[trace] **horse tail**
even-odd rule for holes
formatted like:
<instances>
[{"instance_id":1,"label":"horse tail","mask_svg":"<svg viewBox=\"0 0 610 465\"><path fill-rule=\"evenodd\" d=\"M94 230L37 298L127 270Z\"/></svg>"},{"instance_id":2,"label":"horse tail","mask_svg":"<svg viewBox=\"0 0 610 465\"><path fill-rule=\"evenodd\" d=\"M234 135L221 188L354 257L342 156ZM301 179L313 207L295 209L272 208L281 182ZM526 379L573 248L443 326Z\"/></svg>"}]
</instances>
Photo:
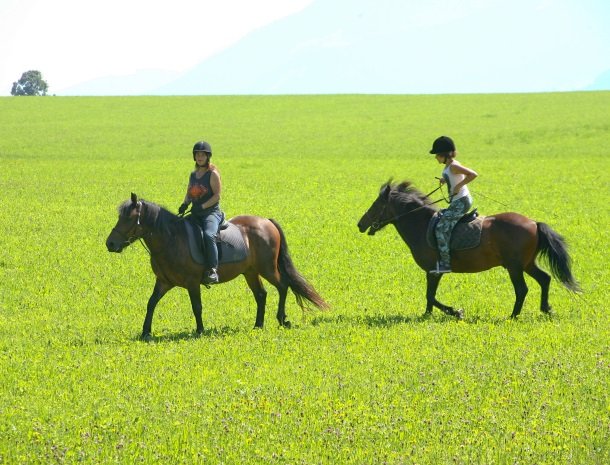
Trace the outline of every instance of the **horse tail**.
<instances>
[{"instance_id":1,"label":"horse tail","mask_svg":"<svg viewBox=\"0 0 610 465\"><path fill-rule=\"evenodd\" d=\"M278 266L282 282L288 285L295 295L298 304L301 308L305 308L304 298L320 309L328 309L330 307L307 280L298 272L290 256L286 239L283 231L279 224L274 219L269 219L277 229L280 235L280 245L278 261Z\"/></svg>"},{"instance_id":2,"label":"horse tail","mask_svg":"<svg viewBox=\"0 0 610 465\"><path fill-rule=\"evenodd\" d=\"M547 261L554 277L560 281L567 289L576 293L581 292L581 288L571 273L571 259L568 253L568 247L563 237L554 231L551 227L544 223L538 221L537 225L538 237L538 245L537 250Z\"/></svg>"}]
</instances>

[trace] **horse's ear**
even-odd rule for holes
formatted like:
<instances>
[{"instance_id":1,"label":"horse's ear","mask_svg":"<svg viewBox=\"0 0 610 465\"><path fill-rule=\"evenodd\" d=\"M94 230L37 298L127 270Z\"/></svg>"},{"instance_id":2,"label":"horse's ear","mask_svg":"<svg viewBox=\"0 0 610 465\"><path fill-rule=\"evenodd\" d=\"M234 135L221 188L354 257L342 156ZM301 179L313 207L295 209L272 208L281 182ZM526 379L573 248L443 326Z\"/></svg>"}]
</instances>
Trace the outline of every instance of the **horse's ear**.
<instances>
[{"instance_id":1,"label":"horse's ear","mask_svg":"<svg viewBox=\"0 0 610 465\"><path fill-rule=\"evenodd\" d=\"M380 196L384 201L386 201L390 198L389 197L391 190L391 186L390 184L386 184L382 189Z\"/></svg>"},{"instance_id":2,"label":"horse's ear","mask_svg":"<svg viewBox=\"0 0 610 465\"><path fill-rule=\"evenodd\" d=\"M382 185L380 191L379 196L386 201L389 197L389 194L391 190L391 187L393 178L390 178L387 182Z\"/></svg>"},{"instance_id":3,"label":"horse's ear","mask_svg":"<svg viewBox=\"0 0 610 465\"><path fill-rule=\"evenodd\" d=\"M138 202L138 198L136 194L132 192L131 195L131 199L132 203L136 204Z\"/></svg>"}]
</instances>

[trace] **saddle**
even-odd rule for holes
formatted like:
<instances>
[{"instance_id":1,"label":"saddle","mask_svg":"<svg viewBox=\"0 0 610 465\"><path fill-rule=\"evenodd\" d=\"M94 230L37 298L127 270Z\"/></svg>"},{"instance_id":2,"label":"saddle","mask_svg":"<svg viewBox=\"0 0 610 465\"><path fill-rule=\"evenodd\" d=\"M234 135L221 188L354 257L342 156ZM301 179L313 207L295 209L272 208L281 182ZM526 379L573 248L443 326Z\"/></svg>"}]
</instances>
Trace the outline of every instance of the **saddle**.
<instances>
[{"instance_id":1,"label":"saddle","mask_svg":"<svg viewBox=\"0 0 610 465\"><path fill-rule=\"evenodd\" d=\"M243 261L248 255L248 250L240 230L236 225L224 220L219 227L219 232L216 237L216 244L218 251L219 264L238 262ZM186 228L190 253L193 260L200 265L206 265L204 252L205 246L203 239L203 229L187 219L184 223Z\"/></svg>"},{"instance_id":2,"label":"saddle","mask_svg":"<svg viewBox=\"0 0 610 465\"><path fill-rule=\"evenodd\" d=\"M452 231L450 241L450 250L464 250L477 247L480 243L482 228L482 223L486 216L479 216L477 209L475 208L460 218ZM430 247L437 250L437 241L435 233L436 227L442 212L436 212L429 222L426 235L427 242Z\"/></svg>"}]
</instances>

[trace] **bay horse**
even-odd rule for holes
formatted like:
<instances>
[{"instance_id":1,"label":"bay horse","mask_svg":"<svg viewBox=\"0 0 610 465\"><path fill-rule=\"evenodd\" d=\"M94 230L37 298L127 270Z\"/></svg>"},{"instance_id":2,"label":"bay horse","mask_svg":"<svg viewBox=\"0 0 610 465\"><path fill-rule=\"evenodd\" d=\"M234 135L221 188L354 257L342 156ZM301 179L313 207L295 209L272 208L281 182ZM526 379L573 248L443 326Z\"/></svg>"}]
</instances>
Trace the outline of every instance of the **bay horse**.
<instances>
[{"instance_id":1,"label":"bay horse","mask_svg":"<svg viewBox=\"0 0 610 465\"><path fill-rule=\"evenodd\" d=\"M130 198L118 207L119 218L106 240L107 251L119 253L138 239L142 239L150 253L151 266L156 278L154 289L148 301L146 315L143 326L142 338L147 340L152 338L152 321L155 308L162 297L174 287L182 287L188 291L193 313L195 317L197 334L203 334L201 288L204 267L192 259L189 249L185 218L180 217L151 202L138 199L137 195L132 193ZM280 326L289 328L291 324L286 318L285 305L288 289L292 290L300 307L304 308L306 299L319 309L328 309L328 304L296 269L289 253L285 236L279 224L275 220L254 216L241 215L228 220L239 228L248 252L244 260L232 263L221 263L218 269L219 283L225 283L243 274L257 304L255 328L263 328L267 293L262 282L261 277L277 288L279 295L277 318Z\"/></svg>"},{"instance_id":2,"label":"bay horse","mask_svg":"<svg viewBox=\"0 0 610 465\"><path fill-rule=\"evenodd\" d=\"M507 270L514 287L516 298L511 317L516 318L521 311L528 289L524 277L524 272L536 280L541 288L541 299L540 310L545 313L551 312L548 296L551 277L536 264L536 257L540 255L548 260L552 275L569 290L575 292L581 291L571 272L571 261L564 239L544 223L535 221L517 213L508 212L483 217L480 245L472 249L451 251L451 270L457 273L474 273L501 266ZM391 180L383 185L377 198L358 222L358 227L361 233L368 231L371 236L388 224L393 224L401 237L409 248L418 266L427 272L426 309L424 316L431 314L433 307L458 318L463 318L463 310L444 305L436 299L436 293L442 274L431 273L438 259L438 252L427 244L426 234L429 222L438 210L427 196L422 194L408 180L394 185Z\"/></svg>"}]
</instances>

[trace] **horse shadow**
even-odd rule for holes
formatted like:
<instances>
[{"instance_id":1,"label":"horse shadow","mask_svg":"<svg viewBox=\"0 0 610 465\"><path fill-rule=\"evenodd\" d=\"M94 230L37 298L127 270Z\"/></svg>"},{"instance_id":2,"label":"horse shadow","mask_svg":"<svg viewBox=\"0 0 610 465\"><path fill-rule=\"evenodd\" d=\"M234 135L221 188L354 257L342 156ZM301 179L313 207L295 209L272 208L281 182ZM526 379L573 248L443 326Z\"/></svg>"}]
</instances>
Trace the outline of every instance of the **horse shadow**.
<instances>
[{"instance_id":1,"label":"horse shadow","mask_svg":"<svg viewBox=\"0 0 610 465\"><path fill-rule=\"evenodd\" d=\"M389 328L400 325L412 325L433 322L439 324L453 324L458 322L471 325L484 324L500 325L509 323L517 325L521 319L515 318L495 317L483 317L479 315L463 320L457 320L451 316L424 314L415 315L391 314L379 314L359 316L337 315L330 316L326 315L317 316L309 321L310 325L315 327L324 325L347 324L354 326L363 326L369 328ZM205 338L223 338L233 336L243 331L239 328L226 326L206 328L200 335L195 331L185 330L173 333L164 333L143 339L140 335L134 336L133 340L154 343L174 343ZM534 320L538 322L548 322L557 319L556 314L540 314Z\"/></svg>"},{"instance_id":2,"label":"horse shadow","mask_svg":"<svg viewBox=\"0 0 610 465\"><path fill-rule=\"evenodd\" d=\"M349 316L343 315L329 316L325 315L319 316L311 320L310 325L317 326L331 324L347 323L351 325L360 326L364 326L370 328L388 328L400 325L407 325L420 324L432 322L436 324L452 324L457 323L473 325L482 324L502 325L503 324L518 324L523 320L519 318L495 317L486 317L478 315L459 320L453 317L440 314L424 314L415 315L391 314L379 314L360 316ZM555 320L558 317L552 313L550 314L540 314L534 317L536 322L547 322Z\"/></svg>"},{"instance_id":3,"label":"horse shadow","mask_svg":"<svg viewBox=\"0 0 610 465\"><path fill-rule=\"evenodd\" d=\"M165 333L144 338L140 335L134 336L133 340L150 343L164 343L166 342L173 343L204 338L222 338L235 335L240 332L239 329L227 326L222 326L220 327L213 327L206 329L200 334L195 331L188 331L186 330L173 333Z\"/></svg>"},{"instance_id":4,"label":"horse shadow","mask_svg":"<svg viewBox=\"0 0 610 465\"><path fill-rule=\"evenodd\" d=\"M426 315L412 315L394 314L390 315L378 314L373 315L355 316L338 315L332 316L324 315L316 317L309 322L313 326L318 326L328 324L332 324L347 323L356 326L363 326L371 328L387 328L404 324L413 324L425 322L431 320L433 317Z\"/></svg>"}]
</instances>

